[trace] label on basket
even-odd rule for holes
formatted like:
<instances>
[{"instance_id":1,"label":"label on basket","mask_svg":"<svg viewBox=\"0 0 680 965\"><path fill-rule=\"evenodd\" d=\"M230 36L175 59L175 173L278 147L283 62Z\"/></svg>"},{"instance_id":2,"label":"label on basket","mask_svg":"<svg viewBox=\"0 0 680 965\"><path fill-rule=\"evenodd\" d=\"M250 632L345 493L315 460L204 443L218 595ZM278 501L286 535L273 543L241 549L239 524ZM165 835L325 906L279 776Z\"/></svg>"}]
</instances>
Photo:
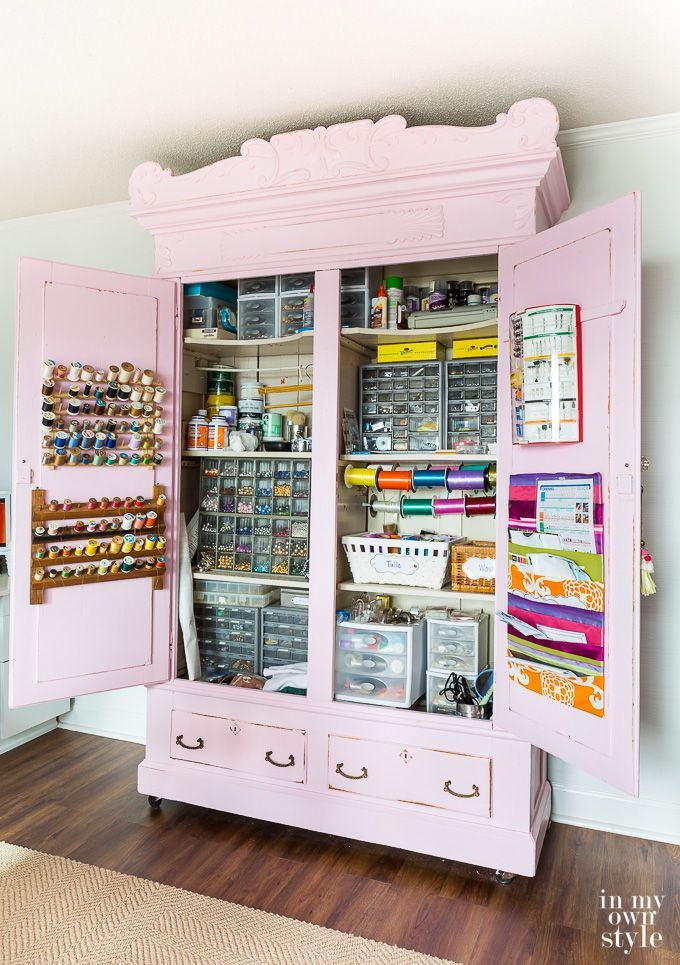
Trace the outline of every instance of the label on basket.
<instances>
[{"instance_id":1,"label":"label on basket","mask_svg":"<svg viewBox=\"0 0 680 965\"><path fill-rule=\"evenodd\" d=\"M462 564L462 570L467 579L474 581L482 579L492 580L495 579L495 567L496 563L495 558L491 558L471 557Z\"/></svg>"},{"instance_id":2,"label":"label on basket","mask_svg":"<svg viewBox=\"0 0 680 965\"><path fill-rule=\"evenodd\" d=\"M377 573L384 573L397 572L408 575L413 574L416 570L418 565L416 560L411 557L394 555L377 555L371 558L371 564Z\"/></svg>"}]
</instances>

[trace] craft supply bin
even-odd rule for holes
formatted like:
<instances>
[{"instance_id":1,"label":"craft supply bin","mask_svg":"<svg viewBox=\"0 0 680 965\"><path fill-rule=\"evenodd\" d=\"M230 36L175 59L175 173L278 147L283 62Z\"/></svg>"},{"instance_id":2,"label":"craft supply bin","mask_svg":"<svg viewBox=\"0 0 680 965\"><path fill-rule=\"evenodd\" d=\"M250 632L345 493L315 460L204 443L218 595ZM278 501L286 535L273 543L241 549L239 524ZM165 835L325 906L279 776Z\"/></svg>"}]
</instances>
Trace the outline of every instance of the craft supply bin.
<instances>
[{"instance_id":1,"label":"craft supply bin","mask_svg":"<svg viewBox=\"0 0 680 965\"><path fill-rule=\"evenodd\" d=\"M465 540L460 542L453 543L451 547L451 570L452 590L459 592L465 592L491 594L495 593L495 577L496 543L489 541L481 541ZM470 560L479 561L477 565L484 574L475 577L469 573Z\"/></svg>"},{"instance_id":2,"label":"craft supply bin","mask_svg":"<svg viewBox=\"0 0 680 965\"><path fill-rule=\"evenodd\" d=\"M497 431L497 358L454 359L446 362L447 423L446 430L446 448L458 453L484 454L495 450Z\"/></svg>"},{"instance_id":3,"label":"craft supply bin","mask_svg":"<svg viewBox=\"0 0 680 965\"><path fill-rule=\"evenodd\" d=\"M488 614L481 611L479 613L466 615L464 619L439 619L426 615L427 631L427 670L439 673L477 674L488 663Z\"/></svg>"},{"instance_id":4,"label":"craft supply bin","mask_svg":"<svg viewBox=\"0 0 680 965\"><path fill-rule=\"evenodd\" d=\"M272 667L307 662L308 650L308 610L302 607L268 606L262 610L262 633L261 664L262 670Z\"/></svg>"},{"instance_id":5,"label":"craft supply bin","mask_svg":"<svg viewBox=\"0 0 680 965\"><path fill-rule=\"evenodd\" d=\"M346 621L336 627L335 676L335 700L380 704L386 706L409 708L425 691L425 622L421 621L412 625L392 626Z\"/></svg>"},{"instance_id":6,"label":"craft supply bin","mask_svg":"<svg viewBox=\"0 0 680 965\"><path fill-rule=\"evenodd\" d=\"M371 533L341 537L355 583L374 583L440 589L444 583L449 572L451 539L444 537L430 540L386 538Z\"/></svg>"},{"instance_id":7,"label":"craft supply bin","mask_svg":"<svg viewBox=\"0 0 680 965\"><path fill-rule=\"evenodd\" d=\"M398 362L362 366L360 372L360 430L364 448L370 452L429 452L443 448L443 429L444 393L443 362Z\"/></svg>"},{"instance_id":8,"label":"craft supply bin","mask_svg":"<svg viewBox=\"0 0 680 965\"><path fill-rule=\"evenodd\" d=\"M275 457L257 453L252 457L238 458L232 457L206 458L201 461L201 485L199 509L199 541L198 566L203 571L216 570L240 573L259 573L304 577L308 568L309 546L309 514L311 475L311 460L297 458L291 455Z\"/></svg>"}]
</instances>

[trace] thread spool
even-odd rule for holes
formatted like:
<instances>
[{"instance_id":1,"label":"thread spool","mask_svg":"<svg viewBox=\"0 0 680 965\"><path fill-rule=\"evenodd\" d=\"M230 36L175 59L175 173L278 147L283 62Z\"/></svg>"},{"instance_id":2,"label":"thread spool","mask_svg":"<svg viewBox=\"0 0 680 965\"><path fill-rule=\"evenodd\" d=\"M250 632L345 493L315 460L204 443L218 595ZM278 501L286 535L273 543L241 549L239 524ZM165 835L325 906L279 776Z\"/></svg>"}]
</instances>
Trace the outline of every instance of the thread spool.
<instances>
[{"instance_id":1,"label":"thread spool","mask_svg":"<svg viewBox=\"0 0 680 965\"><path fill-rule=\"evenodd\" d=\"M54 380L50 379L45 379L42 383L41 391L43 396L50 396L53 394L55 385Z\"/></svg>"},{"instance_id":2,"label":"thread spool","mask_svg":"<svg viewBox=\"0 0 680 965\"><path fill-rule=\"evenodd\" d=\"M433 500L433 513L435 517L447 515L462 515L465 510L465 498L455 498L453 499L437 499Z\"/></svg>"},{"instance_id":3,"label":"thread spool","mask_svg":"<svg viewBox=\"0 0 680 965\"><path fill-rule=\"evenodd\" d=\"M127 556L122 560L121 571L125 573L129 572L133 569L134 565L134 557Z\"/></svg>"},{"instance_id":4,"label":"thread spool","mask_svg":"<svg viewBox=\"0 0 680 965\"><path fill-rule=\"evenodd\" d=\"M68 380L74 382L79 381L81 377L82 363L77 361L75 362L70 362L70 366L68 376Z\"/></svg>"},{"instance_id":5,"label":"thread spool","mask_svg":"<svg viewBox=\"0 0 680 965\"><path fill-rule=\"evenodd\" d=\"M143 386L151 386L153 382L155 375L154 370L147 369L142 373L141 382Z\"/></svg>"},{"instance_id":6,"label":"thread spool","mask_svg":"<svg viewBox=\"0 0 680 965\"><path fill-rule=\"evenodd\" d=\"M130 381L134 371L134 367L132 363L122 361L118 378L119 384L128 384Z\"/></svg>"},{"instance_id":7,"label":"thread spool","mask_svg":"<svg viewBox=\"0 0 680 965\"><path fill-rule=\"evenodd\" d=\"M366 468L347 466L344 472L344 482L346 486L351 487L368 487L366 488L376 487L377 476L379 471L378 468Z\"/></svg>"},{"instance_id":8,"label":"thread spool","mask_svg":"<svg viewBox=\"0 0 680 965\"><path fill-rule=\"evenodd\" d=\"M413 476L413 486L414 490L421 488L444 488L446 485L447 467L435 468L429 467L426 469L414 469L412 474Z\"/></svg>"},{"instance_id":9,"label":"thread spool","mask_svg":"<svg viewBox=\"0 0 680 965\"><path fill-rule=\"evenodd\" d=\"M446 478L446 487L449 492L456 490L483 490L487 488L487 477L486 470L481 468L461 468L455 469L451 467L447 469Z\"/></svg>"},{"instance_id":10,"label":"thread spool","mask_svg":"<svg viewBox=\"0 0 680 965\"><path fill-rule=\"evenodd\" d=\"M433 516L433 498L409 498L402 496L400 501L399 510L402 518L407 518L419 516Z\"/></svg>"},{"instance_id":11,"label":"thread spool","mask_svg":"<svg viewBox=\"0 0 680 965\"><path fill-rule=\"evenodd\" d=\"M120 371L118 366L114 365L110 365L108 369L106 378L109 383L117 382Z\"/></svg>"},{"instance_id":12,"label":"thread spool","mask_svg":"<svg viewBox=\"0 0 680 965\"><path fill-rule=\"evenodd\" d=\"M494 496L484 496L480 497L465 497L465 512L466 516L489 515L495 514L496 508L496 501Z\"/></svg>"},{"instance_id":13,"label":"thread spool","mask_svg":"<svg viewBox=\"0 0 680 965\"><path fill-rule=\"evenodd\" d=\"M48 359L43 362L43 366L42 375L43 379L51 379L54 374L56 363L53 359Z\"/></svg>"},{"instance_id":14,"label":"thread spool","mask_svg":"<svg viewBox=\"0 0 680 965\"><path fill-rule=\"evenodd\" d=\"M379 469L377 475L376 486L379 491L388 490L394 490L413 491L412 470L407 470L391 471Z\"/></svg>"}]
</instances>

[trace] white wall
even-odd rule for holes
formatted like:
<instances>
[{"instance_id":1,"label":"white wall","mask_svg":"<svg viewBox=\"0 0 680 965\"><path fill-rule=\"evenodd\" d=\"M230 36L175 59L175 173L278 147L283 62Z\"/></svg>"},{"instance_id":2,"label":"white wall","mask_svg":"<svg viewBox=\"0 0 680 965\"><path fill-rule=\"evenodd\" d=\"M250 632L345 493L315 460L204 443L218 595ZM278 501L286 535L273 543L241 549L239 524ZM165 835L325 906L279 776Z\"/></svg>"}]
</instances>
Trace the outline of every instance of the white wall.
<instances>
[{"instance_id":1,"label":"white wall","mask_svg":"<svg viewBox=\"0 0 680 965\"><path fill-rule=\"evenodd\" d=\"M674 483L680 472L680 449L670 432L680 412L680 340L675 329L680 297L680 233L676 224L680 203L680 115L663 121L631 122L562 135L562 142L573 201L569 217L639 188L643 195L643 450L653 466L645 478L644 534L657 566L660 594L642 602L642 732L641 797L636 801L556 760L551 760L555 820L597 827L666 840L680 840L680 769L678 765L677 738L680 733L680 702L675 695L675 683L680 677L680 649L676 640L675 588L680 586L679 528L671 506ZM143 274L152 270L152 241L126 214L123 203L0 224L0 386L10 384L13 337L16 257L23 254ZM138 689L76 700L74 710L63 719L66 726L130 740L144 740L144 693ZM0 400L0 439L10 438L10 391L3 391ZM9 448L0 448L0 489L9 487Z\"/></svg>"}]
</instances>

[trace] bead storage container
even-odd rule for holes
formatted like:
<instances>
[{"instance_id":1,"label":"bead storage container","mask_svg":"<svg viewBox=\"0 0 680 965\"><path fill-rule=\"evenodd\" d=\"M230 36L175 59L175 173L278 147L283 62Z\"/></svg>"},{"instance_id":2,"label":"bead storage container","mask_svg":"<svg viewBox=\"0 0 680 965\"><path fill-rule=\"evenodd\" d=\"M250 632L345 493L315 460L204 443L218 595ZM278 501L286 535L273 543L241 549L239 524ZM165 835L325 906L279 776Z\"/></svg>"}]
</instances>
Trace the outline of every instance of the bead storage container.
<instances>
[{"instance_id":1,"label":"bead storage container","mask_svg":"<svg viewBox=\"0 0 680 965\"><path fill-rule=\"evenodd\" d=\"M267 277L242 279L238 283L238 301L237 334L240 340L275 338L279 333L279 297L278 276Z\"/></svg>"},{"instance_id":2,"label":"bead storage container","mask_svg":"<svg viewBox=\"0 0 680 965\"><path fill-rule=\"evenodd\" d=\"M446 448L458 453L484 454L495 449L497 434L497 358L480 358L476 359L454 359L446 363L447 415Z\"/></svg>"},{"instance_id":3,"label":"bead storage container","mask_svg":"<svg viewBox=\"0 0 680 965\"><path fill-rule=\"evenodd\" d=\"M364 328L370 326L371 295L376 293L382 280L382 270L374 268L354 268L341 271L340 309L341 313L341 328Z\"/></svg>"},{"instance_id":4,"label":"bead storage container","mask_svg":"<svg viewBox=\"0 0 680 965\"><path fill-rule=\"evenodd\" d=\"M199 508L199 541L198 568L204 571L215 569L241 573L256 573L307 578L309 549L309 528L311 460L292 456L280 457L254 455L243 458L202 459L201 490Z\"/></svg>"},{"instance_id":5,"label":"bead storage container","mask_svg":"<svg viewBox=\"0 0 680 965\"><path fill-rule=\"evenodd\" d=\"M348 621L337 625L336 632L335 671L335 696L336 700L409 708L424 694L426 681L425 623L422 619L416 624L391 626L379 623L373 624Z\"/></svg>"},{"instance_id":6,"label":"bead storage container","mask_svg":"<svg viewBox=\"0 0 680 965\"><path fill-rule=\"evenodd\" d=\"M272 667L306 662L308 655L308 610L303 607L286 607L280 606L266 606L262 611L262 654L261 665L263 671Z\"/></svg>"},{"instance_id":7,"label":"bead storage container","mask_svg":"<svg viewBox=\"0 0 680 965\"><path fill-rule=\"evenodd\" d=\"M360 392L360 427L363 448L369 452L383 453L392 452L431 452L443 449L444 423L444 362L429 361L425 362L380 363L361 367Z\"/></svg>"},{"instance_id":8,"label":"bead storage container","mask_svg":"<svg viewBox=\"0 0 680 965\"><path fill-rule=\"evenodd\" d=\"M453 672L465 675L476 674L488 663L488 649L489 621L488 614L480 610L474 613L456 613L447 617L445 610L440 616L438 611L430 611L426 613L427 632L427 671L447 675Z\"/></svg>"},{"instance_id":9,"label":"bead storage container","mask_svg":"<svg viewBox=\"0 0 680 965\"><path fill-rule=\"evenodd\" d=\"M280 290L279 305L279 314L280 320L279 335L284 336L295 334L303 327L303 312L305 300L314 281L314 272L296 274L282 275L279 279Z\"/></svg>"}]
</instances>

